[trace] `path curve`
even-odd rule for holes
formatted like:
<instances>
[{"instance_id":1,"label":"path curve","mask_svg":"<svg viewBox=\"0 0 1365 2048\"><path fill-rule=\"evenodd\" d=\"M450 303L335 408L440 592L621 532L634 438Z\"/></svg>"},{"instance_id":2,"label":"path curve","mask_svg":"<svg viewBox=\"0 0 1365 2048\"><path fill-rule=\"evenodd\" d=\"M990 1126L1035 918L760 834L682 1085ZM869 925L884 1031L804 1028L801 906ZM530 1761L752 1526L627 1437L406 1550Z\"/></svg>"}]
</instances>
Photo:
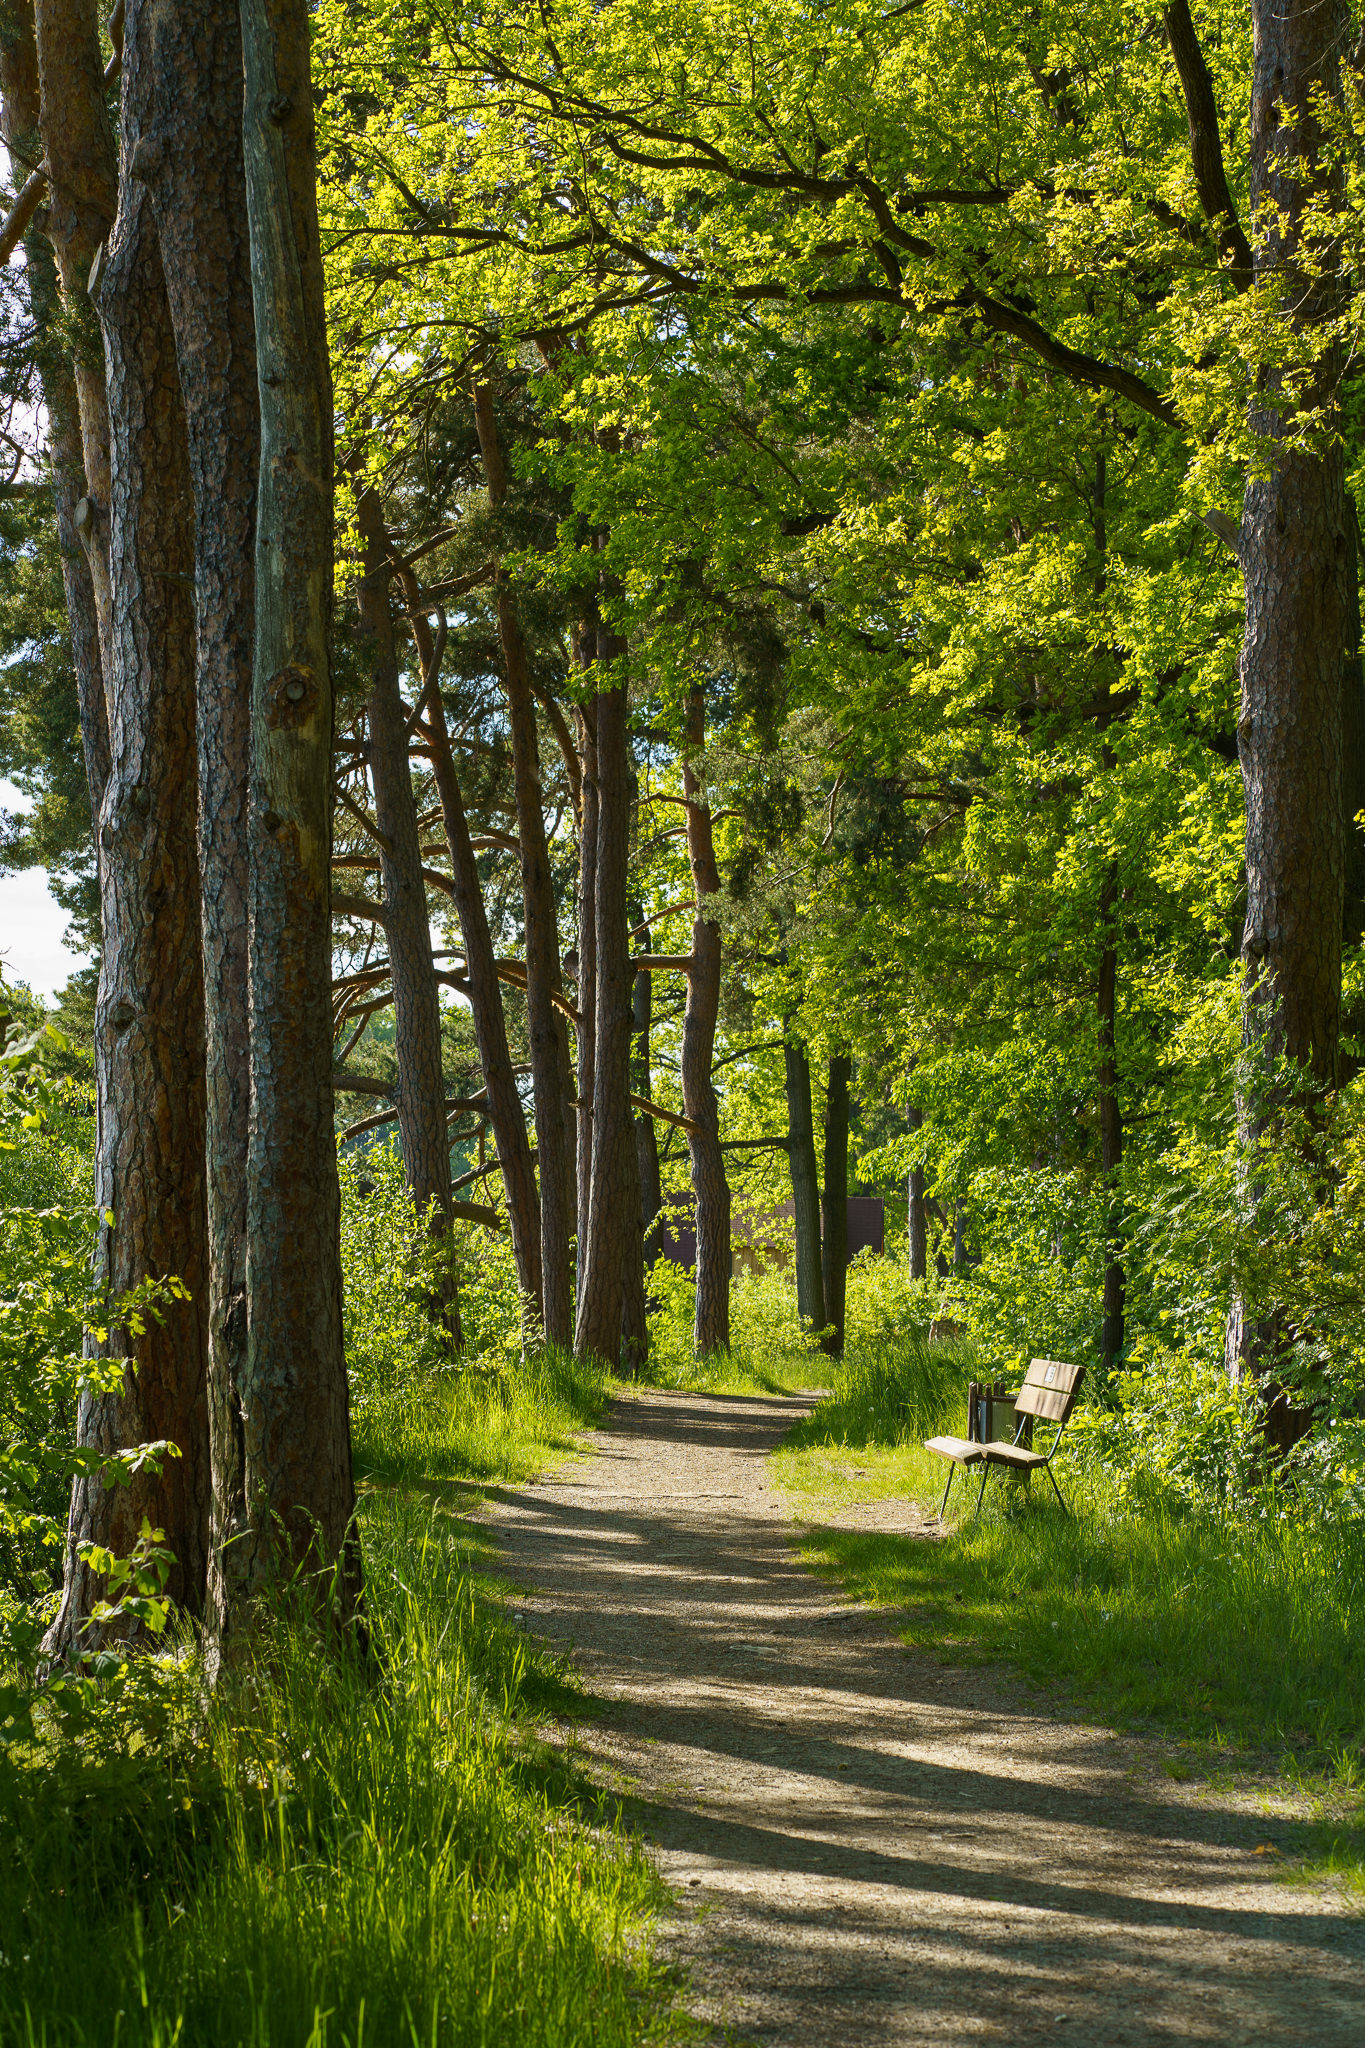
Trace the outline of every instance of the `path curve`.
<instances>
[{"instance_id":1,"label":"path curve","mask_svg":"<svg viewBox=\"0 0 1365 2048\"><path fill-rule=\"evenodd\" d=\"M1061 1720L1002 1674L949 1668L894 1639L891 1615L851 1603L796 1559L792 1507L775 1489L767 1455L814 1400L644 1392L617 1401L585 1445L595 1456L498 1498L497 1535L525 1625L572 1655L601 1709L582 1734L595 1776L618 1789L680 1902L665 1945L689 1976L693 2011L744 2039L791 2048L852 2048L1064 2039L1093 2048L1196 2042L1252 2048L1365 2040L1365 1926L1321 1890L1276 1883L1264 1844L1293 1849L1294 1822L1239 1810L1236 1798L1173 1783L1156 1771L1154 1748Z\"/></svg>"}]
</instances>

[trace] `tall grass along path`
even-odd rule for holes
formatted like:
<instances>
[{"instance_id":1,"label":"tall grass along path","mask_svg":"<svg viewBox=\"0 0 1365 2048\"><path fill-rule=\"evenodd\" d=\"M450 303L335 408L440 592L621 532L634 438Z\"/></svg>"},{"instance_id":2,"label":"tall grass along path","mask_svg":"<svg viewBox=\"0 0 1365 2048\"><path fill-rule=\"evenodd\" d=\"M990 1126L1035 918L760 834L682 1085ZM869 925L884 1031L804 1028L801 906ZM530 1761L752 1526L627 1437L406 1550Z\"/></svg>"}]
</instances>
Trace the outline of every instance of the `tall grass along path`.
<instances>
[{"instance_id":1,"label":"tall grass along path","mask_svg":"<svg viewBox=\"0 0 1365 2048\"><path fill-rule=\"evenodd\" d=\"M1148 1745L1057 1719L998 1672L950 1669L927 1649L905 1649L879 1611L854 1605L805 1571L794 1551L796 1532L767 1456L814 1399L642 1392L617 1401L588 1445L598 1454L541 1482L504 1490L498 1514L502 1557L528 1624L575 1657L598 1703L582 1739L594 1770L623 1794L625 1815L651 1843L679 1903L666 1938L689 1975L698 2016L791 2048L1029 2040L1056 2035L1096 2048L1189 2042L1359 2044L1365 2011L1365 1927L1330 1891L1277 1881L1295 1827L1163 1776Z\"/></svg>"}]
</instances>

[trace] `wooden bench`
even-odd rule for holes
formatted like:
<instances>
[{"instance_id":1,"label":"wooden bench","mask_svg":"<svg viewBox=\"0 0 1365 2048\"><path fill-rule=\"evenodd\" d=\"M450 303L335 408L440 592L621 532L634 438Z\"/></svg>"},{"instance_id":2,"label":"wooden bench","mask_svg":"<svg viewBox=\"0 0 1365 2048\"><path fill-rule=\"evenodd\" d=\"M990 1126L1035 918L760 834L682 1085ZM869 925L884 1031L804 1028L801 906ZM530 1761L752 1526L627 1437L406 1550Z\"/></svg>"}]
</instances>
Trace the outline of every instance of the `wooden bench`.
<instances>
[{"instance_id":1,"label":"wooden bench","mask_svg":"<svg viewBox=\"0 0 1365 2048\"><path fill-rule=\"evenodd\" d=\"M1066 1508L1050 1466L1081 1387L1085 1368L1065 1362L1035 1358L1031 1363L1021 1390L998 1397L1012 1402L1019 1425L1012 1441L980 1441L975 1438L937 1437L925 1441L925 1448L951 1461L939 1519L943 1519L956 1469L979 1465L984 1469L975 1512L979 1511L990 1469L995 1465L1022 1471L1045 1470L1064 1512ZM1022 1441L1034 1417L1057 1423L1056 1435L1046 1454L1034 1450Z\"/></svg>"}]
</instances>

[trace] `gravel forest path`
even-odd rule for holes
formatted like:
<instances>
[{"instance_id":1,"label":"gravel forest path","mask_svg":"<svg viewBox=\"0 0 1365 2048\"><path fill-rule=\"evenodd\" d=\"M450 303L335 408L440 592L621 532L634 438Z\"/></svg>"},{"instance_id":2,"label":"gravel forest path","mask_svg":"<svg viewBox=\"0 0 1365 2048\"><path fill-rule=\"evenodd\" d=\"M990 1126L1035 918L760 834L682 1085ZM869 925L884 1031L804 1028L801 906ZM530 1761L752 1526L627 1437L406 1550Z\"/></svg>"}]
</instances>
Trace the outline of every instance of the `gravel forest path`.
<instances>
[{"instance_id":1,"label":"gravel forest path","mask_svg":"<svg viewBox=\"0 0 1365 2048\"><path fill-rule=\"evenodd\" d=\"M726 2036L790 2048L852 2048L1062 2039L1093 2048L1193 2042L1240 2048L1365 2042L1365 1922L1343 1912L1333 1892L1275 1881L1275 1854L1294 1856L1301 1823L1233 1790L1174 1782L1160 1770L1160 1747L1052 1717L1045 1702L997 1670L955 1669L895 1639L892 1616L850 1602L798 1561L794 1505L775 1491L769 1454L815 1397L752 1398L645 1392L618 1400L583 1447L595 1455L498 1498L496 1535L527 1626L573 1658L597 1704L578 1740L594 1777L616 1790L679 1900L664 1945L690 1982L689 2008ZM877 1527L929 1527L911 1505L877 1503Z\"/></svg>"}]
</instances>

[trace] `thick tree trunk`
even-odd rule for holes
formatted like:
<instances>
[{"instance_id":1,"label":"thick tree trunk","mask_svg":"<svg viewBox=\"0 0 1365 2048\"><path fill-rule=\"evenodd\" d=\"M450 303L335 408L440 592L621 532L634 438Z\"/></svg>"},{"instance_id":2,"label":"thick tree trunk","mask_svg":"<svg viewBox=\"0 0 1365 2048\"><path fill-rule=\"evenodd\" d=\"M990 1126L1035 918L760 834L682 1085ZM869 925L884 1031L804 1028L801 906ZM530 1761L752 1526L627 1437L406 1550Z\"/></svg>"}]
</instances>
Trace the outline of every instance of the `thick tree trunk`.
<instances>
[{"instance_id":1,"label":"thick tree trunk","mask_svg":"<svg viewBox=\"0 0 1365 2048\"><path fill-rule=\"evenodd\" d=\"M447 1228L452 1197L438 985L435 979L420 843L409 758L406 709L402 699L389 588L391 569L382 505L372 489L360 493L357 510L365 571L359 587L360 621L371 652L371 690L368 704L369 762L377 824L382 837L380 863L391 981L394 995L398 1125L406 1176L416 1209L438 1234Z\"/></svg>"},{"instance_id":2,"label":"thick tree trunk","mask_svg":"<svg viewBox=\"0 0 1365 2048\"><path fill-rule=\"evenodd\" d=\"M209 1541L210 1477L206 1378L208 1283L204 1173L204 1063L197 857L191 518L185 430L157 240L144 188L127 178L99 289L114 426L110 536L114 607L109 777L99 826L103 945L96 1023L97 1118L96 1203L102 1215L99 1278L115 1297L149 1277L179 1276L191 1294L135 1339L115 1329L110 1348L131 1361L122 1394L81 1399L77 1441L102 1452L165 1438L183 1453L127 1489L107 1490L98 1477L75 1482L62 1603L44 1646L51 1656L73 1650L98 1589L76 1554L79 1542L94 1541L124 1556L133 1550L144 1514L162 1529L176 1561L167 1591L192 1614L203 1606Z\"/></svg>"},{"instance_id":3,"label":"thick tree trunk","mask_svg":"<svg viewBox=\"0 0 1365 2048\"><path fill-rule=\"evenodd\" d=\"M576 716L582 799L579 826L576 975L579 1022L577 1036L576 1207L576 1295L581 1306L588 1241L592 1163L592 1122L595 1075L596 1029L596 872L599 819L599 789L595 713L587 704L577 708ZM574 649L576 667L585 668L596 659L596 619L575 632Z\"/></svg>"},{"instance_id":4,"label":"thick tree trunk","mask_svg":"<svg viewBox=\"0 0 1365 2048\"><path fill-rule=\"evenodd\" d=\"M244 139L261 433L256 540L249 902L251 1093L248 1171L247 1335L231 1440L216 1448L216 1601L219 1635L229 1636L246 1620L250 1601L284 1570L324 1574L318 1592L345 1616L361 1592L341 1308L338 1186L333 1132L330 909L332 696L328 646L332 596L332 406L317 218L306 0L243 0Z\"/></svg>"},{"instance_id":5,"label":"thick tree trunk","mask_svg":"<svg viewBox=\"0 0 1365 2048\"><path fill-rule=\"evenodd\" d=\"M721 986L722 945L719 924L704 914L705 899L719 894L720 884L709 808L689 760L705 744L704 701L700 689L692 688L687 701L683 771L687 842L694 900L697 904L682 1033L681 1074L684 1109L694 1128L688 1134L692 1182L696 1205L697 1279L694 1344L698 1358L730 1348L731 1198L720 1145L718 1104L711 1074Z\"/></svg>"},{"instance_id":6,"label":"thick tree trunk","mask_svg":"<svg viewBox=\"0 0 1365 2048\"><path fill-rule=\"evenodd\" d=\"M1344 1L1253 0L1254 51L1250 141L1252 207L1266 229L1253 250L1256 284L1279 303L1285 324L1318 352L1301 404L1316 414L1312 447L1295 447L1300 415L1280 373L1262 370L1250 420L1264 458L1248 477L1238 545L1247 597L1238 740L1246 797L1247 914L1243 942L1244 986L1239 1114L1250 1202L1255 1205L1255 1150L1272 1112L1267 1083L1278 1056L1301 1063L1314 1081L1331 1086L1338 1077L1344 868L1341 765L1343 664L1350 610L1344 450L1334 432L1340 417L1340 353L1326 329L1340 308L1341 284L1322 241L1321 208L1340 201L1340 177L1323 152L1314 99L1339 97L1339 64L1350 26ZM1228 1318L1227 1361L1232 1378L1266 1370L1269 1328L1258 1330L1239 1297Z\"/></svg>"},{"instance_id":7,"label":"thick tree trunk","mask_svg":"<svg viewBox=\"0 0 1365 2048\"><path fill-rule=\"evenodd\" d=\"M399 567L427 696L426 732L451 861L453 896L460 924L476 1039L507 1204L510 1233L520 1292L534 1315L539 1317L542 1285L538 1215L534 1171L521 1100L511 1059L493 944L439 686L436 645L421 606L421 590L414 570L400 560Z\"/></svg>"},{"instance_id":8,"label":"thick tree trunk","mask_svg":"<svg viewBox=\"0 0 1365 2048\"><path fill-rule=\"evenodd\" d=\"M785 1088L788 1123L788 1150L795 1222L795 1256L798 1311L804 1322L817 1332L824 1328L826 1320L822 1259L819 1180L816 1155L809 1065L804 1047L789 1039L784 1042Z\"/></svg>"},{"instance_id":9,"label":"thick tree trunk","mask_svg":"<svg viewBox=\"0 0 1365 2048\"><path fill-rule=\"evenodd\" d=\"M210 1427L215 1445L235 1438L235 1392L241 1378L247 1330L247 1166L250 1081L247 936L249 752L254 613L254 542L259 460L259 422L242 140L242 53L236 0L218 0L193 15L129 0L124 31L124 121L132 136L131 172L147 190L156 222L185 411L194 513L199 843L206 1052L206 1177L210 1274L209 1333Z\"/></svg>"},{"instance_id":10,"label":"thick tree trunk","mask_svg":"<svg viewBox=\"0 0 1365 2048\"><path fill-rule=\"evenodd\" d=\"M927 1221L925 1203L925 1168L921 1165L911 1168L908 1177L908 1270L911 1281L926 1279L927 1274ZM923 1111L912 1104L907 1110L907 1124L911 1131L921 1130L923 1123Z\"/></svg>"},{"instance_id":11,"label":"thick tree trunk","mask_svg":"<svg viewBox=\"0 0 1365 2048\"><path fill-rule=\"evenodd\" d=\"M110 420L105 388L104 349L88 289L94 260L110 234L118 201L118 160L105 92L95 0L35 0L34 18L38 59L42 145L49 181L45 228L54 251L72 357L86 488L76 523L91 578L106 693L111 685L115 665L109 557L111 492Z\"/></svg>"},{"instance_id":12,"label":"thick tree trunk","mask_svg":"<svg viewBox=\"0 0 1365 2048\"><path fill-rule=\"evenodd\" d=\"M655 1118L643 1112L635 1117L636 1151L641 1194L641 1223L644 1266L651 1267L660 1254L661 1228L659 1220L662 1204L660 1165ZM652 1101L651 1039L652 1021L652 973L646 969L636 972L632 988L632 1046L630 1082L631 1094ZM636 935L638 950L646 954L652 949L649 927L641 925Z\"/></svg>"},{"instance_id":13,"label":"thick tree trunk","mask_svg":"<svg viewBox=\"0 0 1365 2048\"><path fill-rule=\"evenodd\" d=\"M87 495L78 398L70 355L58 328L59 301L53 252L45 234L31 227L25 238L25 269L36 336L36 358L48 421L48 451L92 822L98 820L109 772L108 714L93 579L76 523L76 509ZM42 159L38 62L31 0L14 0L6 39L0 45L0 111L4 138L19 164L35 164Z\"/></svg>"},{"instance_id":14,"label":"thick tree trunk","mask_svg":"<svg viewBox=\"0 0 1365 2048\"><path fill-rule=\"evenodd\" d=\"M829 1332L822 1348L832 1357L841 1358L844 1348L847 1251L847 1206L850 1057L838 1054L829 1061L825 1128L823 1268L825 1311Z\"/></svg>"},{"instance_id":15,"label":"thick tree trunk","mask_svg":"<svg viewBox=\"0 0 1365 2048\"><path fill-rule=\"evenodd\" d=\"M1123 1124L1117 1088L1115 1041L1117 975L1117 948L1112 919L1117 895L1117 873L1112 863L1106 874L1100 897L1099 920L1103 941L1097 985L1098 1059L1097 1081L1105 1235L1101 1353L1103 1366L1109 1370L1121 1356L1124 1338L1125 1272L1122 1256L1122 1237L1119 1225L1117 1179L1123 1153Z\"/></svg>"},{"instance_id":16,"label":"thick tree trunk","mask_svg":"<svg viewBox=\"0 0 1365 2048\"><path fill-rule=\"evenodd\" d=\"M512 591L499 565L496 572L495 597L507 695L524 906L528 1025L539 1168L544 1330L548 1341L566 1347L572 1340L571 1237L575 1227L572 1172L564 1090L563 1035L554 1000L562 991L558 924L543 807L537 722L529 661ZM488 384L475 385L475 417L490 501L496 509L506 501L507 483Z\"/></svg>"},{"instance_id":17,"label":"thick tree trunk","mask_svg":"<svg viewBox=\"0 0 1365 2048\"><path fill-rule=\"evenodd\" d=\"M596 857L593 864L594 964L592 1136L587 1241L574 1344L579 1357L597 1357L615 1365L620 1355L623 1327L636 1328L643 1316L639 1182L629 1095L632 976L628 936L627 893L631 793L625 686L620 683L597 693L595 712L597 803ZM598 643L603 660L617 658L620 646L604 633ZM641 1294L640 1313L627 1312L628 1299L636 1288Z\"/></svg>"}]
</instances>

